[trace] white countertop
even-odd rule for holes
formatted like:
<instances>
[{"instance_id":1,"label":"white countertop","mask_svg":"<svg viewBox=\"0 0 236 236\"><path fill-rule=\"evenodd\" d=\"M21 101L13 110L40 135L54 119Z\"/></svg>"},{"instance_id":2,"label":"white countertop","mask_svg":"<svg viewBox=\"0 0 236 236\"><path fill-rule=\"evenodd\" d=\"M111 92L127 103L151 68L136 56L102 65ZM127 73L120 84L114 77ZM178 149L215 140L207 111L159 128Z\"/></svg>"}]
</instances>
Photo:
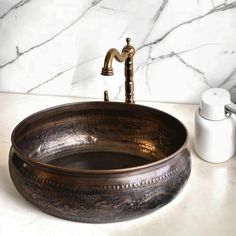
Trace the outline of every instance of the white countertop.
<instances>
[{"instance_id":1,"label":"white countertop","mask_svg":"<svg viewBox=\"0 0 236 236\"><path fill-rule=\"evenodd\" d=\"M148 216L142 217L135 220L118 223L106 224L86 224L59 219L42 212L24 199L15 189L11 181L8 170L8 152L11 144L10 140L10 136L13 129L21 120L32 113L50 106L66 103L85 100L80 98L15 94L0 93L0 235L6 236L11 235L68 235L105 236L109 235L120 236L132 236L157 235L161 236L178 235L184 236L205 235L213 235L236 236L236 161L235 157L225 163L219 164L210 164L205 162L198 158L193 149L192 141L193 137L193 129L194 113L196 109L196 105L185 105L162 103L141 102L141 104L154 107L165 111L177 117L187 126L190 136L188 146L192 156L192 170L190 178L184 189L172 202Z\"/></svg>"}]
</instances>

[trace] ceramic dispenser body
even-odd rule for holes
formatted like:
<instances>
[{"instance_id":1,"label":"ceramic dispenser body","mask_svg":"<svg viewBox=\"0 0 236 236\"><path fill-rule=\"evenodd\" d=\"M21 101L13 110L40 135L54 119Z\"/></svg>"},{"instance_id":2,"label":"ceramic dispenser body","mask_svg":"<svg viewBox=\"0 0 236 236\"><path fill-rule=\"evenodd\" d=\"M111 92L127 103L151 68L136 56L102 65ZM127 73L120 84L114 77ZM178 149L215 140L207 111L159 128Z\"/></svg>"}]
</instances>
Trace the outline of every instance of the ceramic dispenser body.
<instances>
[{"instance_id":1,"label":"ceramic dispenser body","mask_svg":"<svg viewBox=\"0 0 236 236\"><path fill-rule=\"evenodd\" d=\"M235 120L233 116L225 111L225 106L231 103L230 98L230 94L226 90L217 88L213 88L208 90L203 93L201 100L200 106L197 110L195 114L195 136L194 143L195 149L198 155L204 160L208 162L215 163L219 163L224 162L230 159L234 154L236 150L236 135Z\"/></svg>"}]
</instances>

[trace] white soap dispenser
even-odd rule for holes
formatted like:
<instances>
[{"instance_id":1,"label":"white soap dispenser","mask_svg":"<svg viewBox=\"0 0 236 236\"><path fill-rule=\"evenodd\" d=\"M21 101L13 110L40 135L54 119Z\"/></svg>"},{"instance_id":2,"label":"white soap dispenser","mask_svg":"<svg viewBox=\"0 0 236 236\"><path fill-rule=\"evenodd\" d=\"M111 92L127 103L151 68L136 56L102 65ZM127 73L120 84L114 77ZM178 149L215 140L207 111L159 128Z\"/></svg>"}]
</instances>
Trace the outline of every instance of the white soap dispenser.
<instances>
[{"instance_id":1,"label":"white soap dispenser","mask_svg":"<svg viewBox=\"0 0 236 236\"><path fill-rule=\"evenodd\" d=\"M202 95L200 105L195 114L195 134L194 143L195 149L198 155L204 160L208 162L215 163L220 163L226 161L231 158L234 154L236 150L236 131L235 120L230 113L234 113L235 105L231 103L229 91L219 88L213 88L206 91Z\"/></svg>"}]
</instances>

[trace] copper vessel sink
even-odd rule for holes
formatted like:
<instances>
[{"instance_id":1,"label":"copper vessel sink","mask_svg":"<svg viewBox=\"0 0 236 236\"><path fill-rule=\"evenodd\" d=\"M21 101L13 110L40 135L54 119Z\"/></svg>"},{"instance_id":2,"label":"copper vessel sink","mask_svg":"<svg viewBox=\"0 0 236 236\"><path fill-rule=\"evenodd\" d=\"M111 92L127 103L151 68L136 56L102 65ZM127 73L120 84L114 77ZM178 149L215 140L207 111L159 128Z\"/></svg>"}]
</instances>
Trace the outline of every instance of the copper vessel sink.
<instances>
[{"instance_id":1,"label":"copper vessel sink","mask_svg":"<svg viewBox=\"0 0 236 236\"><path fill-rule=\"evenodd\" d=\"M12 134L12 145L9 156L9 168L11 177L17 189L24 197L43 211L58 217L75 221L96 223L122 221L138 217L149 213L168 203L178 194L185 184L190 174L191 168L190 155L186 147L188 136L187 130L180 121L168 114L156 109L140 105L111 102L83 102L62 105L38 112L26 118L15 128Z\"/></svg>"}]
</instances>

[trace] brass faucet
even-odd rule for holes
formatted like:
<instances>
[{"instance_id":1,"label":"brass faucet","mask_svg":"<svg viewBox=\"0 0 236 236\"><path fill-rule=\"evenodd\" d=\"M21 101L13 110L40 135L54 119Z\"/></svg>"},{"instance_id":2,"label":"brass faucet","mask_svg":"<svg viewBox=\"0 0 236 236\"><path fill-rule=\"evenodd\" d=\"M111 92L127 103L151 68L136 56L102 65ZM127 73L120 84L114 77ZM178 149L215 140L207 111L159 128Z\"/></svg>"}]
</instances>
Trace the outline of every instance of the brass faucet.
<instances>
[{"instance_id":1,"label":"brass faucet","mask_svg":"<svg viewBox=\"0 0 236 236\"><path fill-rule=\"evenodd\" d=\"M123 48L121 53L116 49L115 48L111 48L107 53L104 62L104 66L102 70L101 74L105 76L109 76L113 75L113 72L112 63L114 57L118 62L124 62L125 60L125 69L124 67L125 75L125 102L128 103L134 103L134 92L133 71L133 57L135 53L135 51L134 47L130 45L131 38L126 38L127 45Z\"/></svg>"}]
</instances>

